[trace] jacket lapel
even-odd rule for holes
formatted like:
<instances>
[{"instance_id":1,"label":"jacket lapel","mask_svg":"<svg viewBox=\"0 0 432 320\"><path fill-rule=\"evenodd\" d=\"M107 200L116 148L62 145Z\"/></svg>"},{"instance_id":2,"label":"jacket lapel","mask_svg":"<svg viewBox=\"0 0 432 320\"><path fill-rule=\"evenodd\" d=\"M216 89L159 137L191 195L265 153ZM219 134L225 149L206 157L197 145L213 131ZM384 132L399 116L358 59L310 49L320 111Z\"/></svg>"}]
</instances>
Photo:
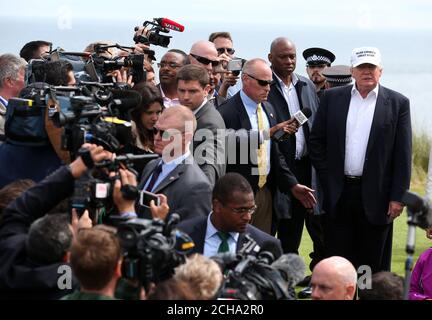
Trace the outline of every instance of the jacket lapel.
<instances>
[{"instance_id":1,"label":"jacket lapel","mask_svg":"<svg viewBox=\"0 0 432 320\"><path fill-rule=\"evenodd\" d=\"M346 131L346 125L349 108L351 97L351 90L353 86L351 85L344 90L340 93L340 97L341 103L335 104L335 108L330 109L333 111L333 116L336 118L334 123L341 124L335 127L338 131L337 135L339 138L339 149L341 152L342 159L345 159L345 153Z\"/></svg>"},{"instance_id":2,"label":"jacket lapel","mask_svg":"<svg viewBox=\"0 0 432 320\"><path fill-rule=\"evenodd\" d=\"M367 158L373 147L373 146L377 139L380 130L383 126L387 117L388 108L387 107L389 103L389 99L384 87L380 86L376 103L372 124L367 147L366 154Z\"/></svg>"},{"instance_id":3,"label":"jacket lapel","mask_svg":"<svg viewBox=\"0 0 432 320\"><path fill-rule=\"evenodd\" d=\"M183 162L179 164L176 168L157 185L153 191L153 193L158 193L163 189L173 182L177 180L184 172L186 169L187 164L186 164L184 160ZM189 159L188 157L186 160Z\"/></svg>"},{"instance_id":4,"label":"jacket lapel","mask_svg":"<svg viewBox=\"0 0 432 320\"><path fill-rule=\"evenodd\" d=\"M150 163L145 167L141 181L138 187L140 190L143 189L143 188L153 172L157 166L160 162L160 158L157 159L151 163Z\"/></svg>"},{"instance_id":5,"label":"jacket lapel","mask_svg":"<svg viewBox=\"0 0 432 320\"><path fill-rule=\"evenodd\" d=\"M249 117L247 113L244 105L241 98L240 93L237 93L235 97L236 101L235 104L236 110L237 108L238 117L240 121L241 128L248 130L251 130L251 125Z\"/></svg>"}]
</instances>

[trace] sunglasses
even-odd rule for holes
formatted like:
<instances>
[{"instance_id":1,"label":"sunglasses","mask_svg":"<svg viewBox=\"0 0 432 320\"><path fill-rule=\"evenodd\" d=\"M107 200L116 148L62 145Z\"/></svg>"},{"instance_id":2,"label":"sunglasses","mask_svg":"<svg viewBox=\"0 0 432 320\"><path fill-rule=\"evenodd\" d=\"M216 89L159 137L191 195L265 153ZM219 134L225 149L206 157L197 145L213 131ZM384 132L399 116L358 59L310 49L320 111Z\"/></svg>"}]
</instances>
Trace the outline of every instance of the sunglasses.
<instances>
[{"instance_id":1,"label":"sunglasses","mask_svg":"<svg viewBox=\"0 0 432 320\"><path fill-rule=\"evenodd\" d=\"M226 52L231 55L235 53L235 49L231 48L225 48L221 47L223 48L217 48L217 51L219 55L224 53Z\"/></svg>"},{"instance_id":2,"label":"sunglasses","mask_svg":"<svg viewBox=\"0 0 432 320\"><path fill-rule=\"evenodd\" d=\"M161 138L165 140L169 139L176 133L180 131L170 132L166 130L161 130L155 127L153 127L153 135L156 136L158 135L156 134L160 134ZM183 134L185 132L179 132Z\"/></svg>"},{"instance_id":3,"label":"sunglasses","mask_svg":"<svg viewBox=\"0 0 432 320\"><path fill-rule=\"evenodd\" d=\"M211 64L213 68L214 67L218 66L219 62L220 61L216 61L208 59L204 57L199 56L191 53L190 55L195 58L198 62L204 65L206 65Z\"/></svg>"},{"instance_id":4,"label":"sunglasses","mask_svg":"<svg viewBox=\"0 0 432 320\"><path fill-rule=\"evenodd\" d=\"M259 85L265 87L263 86L272 85L270 84L274 81L272 80L264 80L258 79L253 76L249 74L245 74L247 75L251 78L257 81Z\"/></svg>"}]
</instances>

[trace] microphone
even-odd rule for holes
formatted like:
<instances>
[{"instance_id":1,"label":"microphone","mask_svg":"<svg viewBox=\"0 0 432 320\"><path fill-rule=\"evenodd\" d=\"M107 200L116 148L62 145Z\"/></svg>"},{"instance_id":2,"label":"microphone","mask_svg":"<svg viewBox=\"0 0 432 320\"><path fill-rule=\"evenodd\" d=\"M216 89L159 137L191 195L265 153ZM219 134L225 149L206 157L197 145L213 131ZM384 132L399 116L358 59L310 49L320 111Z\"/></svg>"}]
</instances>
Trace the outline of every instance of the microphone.
<instances>
[{"instance_id":1,"label":"microphone","mask_svg":"<svg viewBox=\"0 0 432 320\"><path fill-rule=\"evenodd\" d=\"M155 21L163 27L166 28L176 31L181 32L185 31L184 30L184 26L176 22L166 18L156 18Z\"/></svg>"},{"instance_id":2,"label":"microphone","mask_svg":"<svg viewBox=\"0 0 432 320\"><path fill-rule=\"evenodd\" d=\"M275 262L273 262L271 266L279 271L282 276L284 280L288 282L289 286L293 287L299 282L304 279L305 269L306 268L302 258L296 254L289 253L291 254L284 254L278 258Z\"/></svg>"},{"instance_id":3,"label":"microphone","mask_svg":"<svg viewBox=\"0 0 432 320\"><path fill-rule=\"evenodd\" d=\"M313 114L310 108L305 107L294 114L288 121L289 121L294 119L296 122L297 128L301 126L307 122L309 117ZM284 129L279 129L274 133L272 138L278 142L286 140L289 136L290 135L283 130Z\"/></svg>"},{"instance_id":4,"label":"microphone","mask_svg":"<svg viewBox=\"0 0 432 320\"><path fill-rule=\"evenodd\" d=\"M275 243L271 241L264 241L262 245L257 257L258 259L259 260L269 265L273 263L276 259L280 258L282 254L282 252L279 246Z\"/></svg>"}]
</instances>

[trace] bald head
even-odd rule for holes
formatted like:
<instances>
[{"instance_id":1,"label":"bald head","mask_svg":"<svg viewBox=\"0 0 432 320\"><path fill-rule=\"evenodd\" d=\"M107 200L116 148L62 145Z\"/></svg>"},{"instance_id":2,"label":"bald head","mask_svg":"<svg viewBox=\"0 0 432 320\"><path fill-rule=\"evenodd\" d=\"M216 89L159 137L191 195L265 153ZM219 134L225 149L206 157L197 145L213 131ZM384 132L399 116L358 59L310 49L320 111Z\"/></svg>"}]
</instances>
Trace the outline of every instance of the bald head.
<instances>
[{"instance_id":1,"label":"bald head","mask_svg":"<svg viewBox=\"0 0 432 320\"><path fill-rule=\"evenodd\" d=\"M334 256L323 260L318 263L313 270L311 282L312 288L312 299L319 300L351 300L354 298L357 280L357 273L353 265L345 258L337 256Z\"/></svg>"},{"instance_id":2,"label":"bald head","mask_svg":"<svg viewBox=\"0 0 432 320\"><path fill-rule=\"evenodd\" d=\"M294 42L289 39L285 37L278 37L272 41L270 49L270 53L274 53L280 50L280 48L285 47L291 47L295 49L296 49Z\"/></svg>"},{"instance_id":3,"label":"bald head","mask_svg":"<svg viewBox=\"0 0 432 320\"><path fill-rule=\"evenodd\" d=\"M268 58L271 63L271 66L274 72L287 84L292 80L290 78L296 67L296 46L291 40L287 38L279 37L274 40L271 44L270 53L268 54Z\"/></svg>"},{"instance_id":4,"label":"bald head","mask_svg":"<svg viewBox=\"0 0 432 320\"><path fill-rule=\"evenodd\" d=\"M169 129L176 129L181 131L185 131L185 124L192 124L193 132L195 131L196 127L196 119L192 111L188 108L184 106L177 106L174 108L169 108L163 111L160 117L158 122L167 122L171 124Z\"/></svg>"},{"instance_id":5,"label":"bald head","mask_svg":"<svg viewBox=\"0 0 432 320\"><path fill-rule=\"evenodd\" d=\"M207 58L207 59L215 61L218 57L218 54L215 46L212 42L204 40L202 40L193 44L190 50L190 54L192 54Z\"/></svg>"},{"instance_id":6,"label":"bald head","mask_svg":"<svg viewBox=\"0 0 432 320\"><path fill-rule=\"evenodd\" d=\"M256 58L250 60L246 62L243 68L242 79L243 88L243 92L250 98L257 103L267 100L268 94L270 90L270 85L269 85L272 81L272 72L266 61L262 59Z\"/></svg>"}]
</instances>

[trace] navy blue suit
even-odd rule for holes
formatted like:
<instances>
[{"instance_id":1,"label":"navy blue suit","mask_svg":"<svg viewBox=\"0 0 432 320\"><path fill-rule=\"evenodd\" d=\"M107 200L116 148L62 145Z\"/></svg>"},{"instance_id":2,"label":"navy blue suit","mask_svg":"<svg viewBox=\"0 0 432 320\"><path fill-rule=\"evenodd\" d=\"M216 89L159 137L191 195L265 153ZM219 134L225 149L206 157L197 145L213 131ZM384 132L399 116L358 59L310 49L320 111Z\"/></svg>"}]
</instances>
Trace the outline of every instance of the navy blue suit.
<instances>
[{"instance_id":1,"label":"navy blue suit","mask_svg":"<svg viewBox=\"0 0 432 320\"><path fill-rule=\"evenodd\" d=\"M206 233L207 225L207 221L208 217L199 216L180 223L176 226L182 231L186 233L194 240L195 246L191 253L198 253L203 254L204 250L204 244ZM257 243L260 247L266 241L274 243L280 250L282 252L280 241L264 232L249 224L246 227L246 232L240 234L238 239L237 246L237 252L241 249L245 238L245 234L249 234Z\"/></svg>"},{"instance_id":2,"label":"navy blue suit","mask_svg":"<svg viewBox=\"0 0 432 320\"><path fill-rule=\"evenodd\" d=\"M324 189L324 208L329 216L326 234L328 255L338 254L355 259L354 263L371 265L373 272L390 269L391 245L385 245L386 242L391 244L392 222L387 214L390 200L400 202L405 191L409 188L411 171L412 138L409 100L402 95L380 85L366 151L361 181L355 185L346 178L344 173L345 155L346 125L351 96L352 85L325 90L310 134L310 155ZM353 200L357 202L355 206L351 206L352 210L347 210Z\"/></svg>"}]
</instances>

